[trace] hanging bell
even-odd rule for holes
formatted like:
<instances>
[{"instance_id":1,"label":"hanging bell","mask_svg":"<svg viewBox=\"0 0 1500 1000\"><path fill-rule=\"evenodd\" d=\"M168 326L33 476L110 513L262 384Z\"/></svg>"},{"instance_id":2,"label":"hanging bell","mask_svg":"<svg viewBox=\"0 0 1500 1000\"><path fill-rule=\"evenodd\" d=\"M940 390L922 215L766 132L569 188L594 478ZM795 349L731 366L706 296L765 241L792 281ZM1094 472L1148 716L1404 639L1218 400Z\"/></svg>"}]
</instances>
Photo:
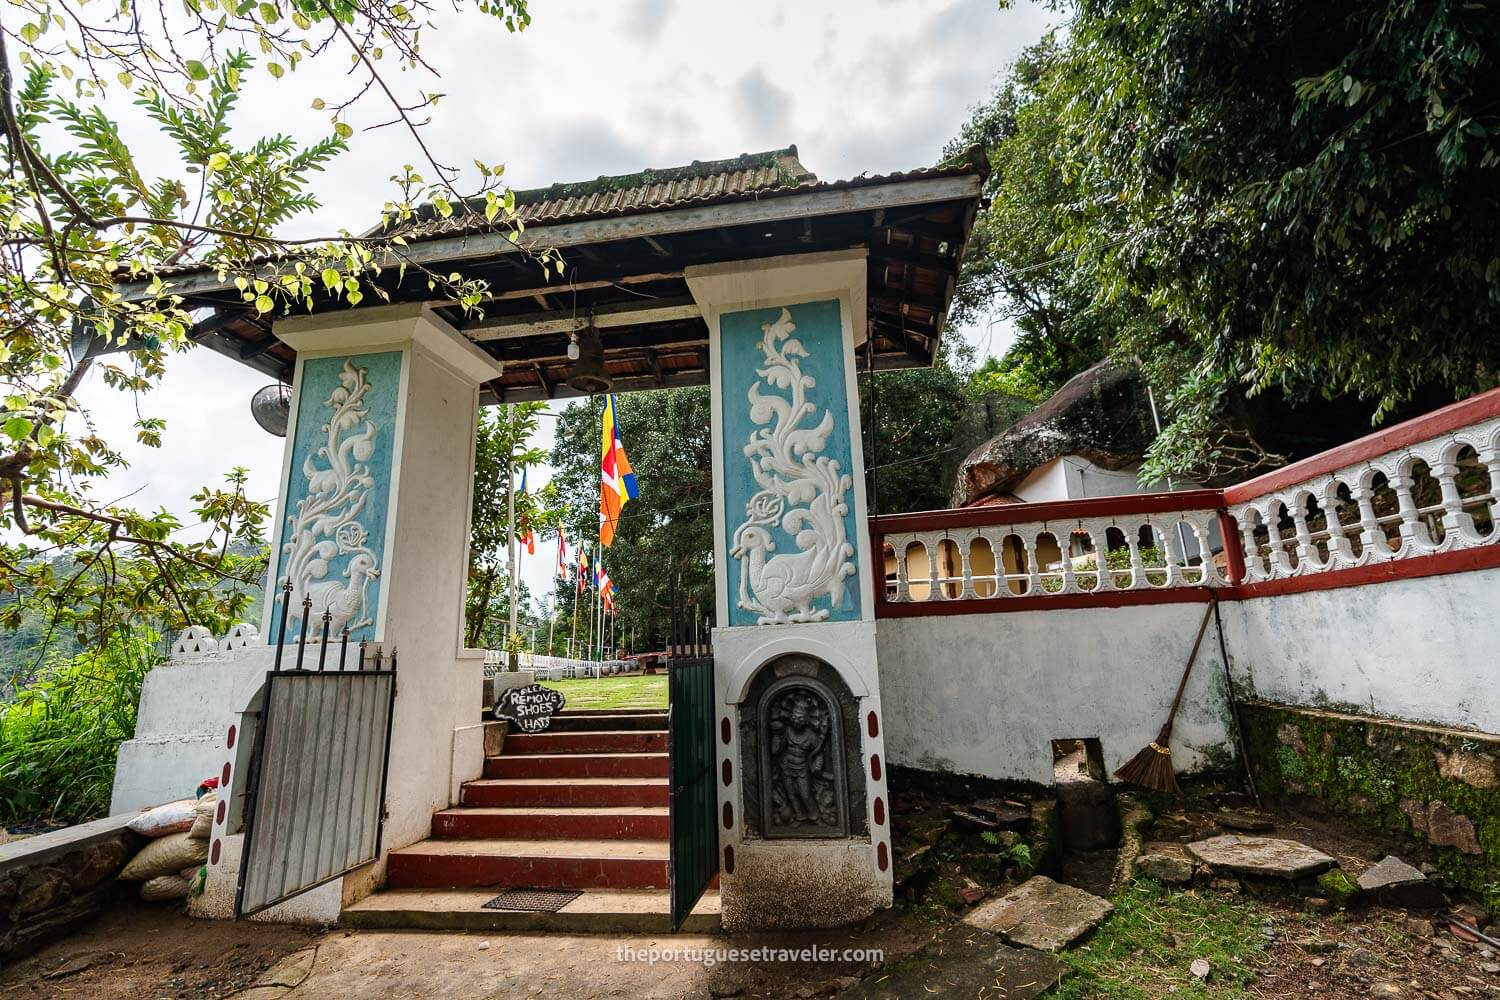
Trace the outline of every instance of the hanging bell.
<instances>
[{"instance_id":1,"label":"hanging bell","mask_svg":"<svg viewBox=\"0 0 1500 1000\"><path fill-rule=\"evenodd\" d=\"M613 385L613 380L605 361L602 339L597 327L590 325L579 336L579 355L567 380L568 385L577 391L591 395L609 392Z\"/></svg>"}]
</instances>

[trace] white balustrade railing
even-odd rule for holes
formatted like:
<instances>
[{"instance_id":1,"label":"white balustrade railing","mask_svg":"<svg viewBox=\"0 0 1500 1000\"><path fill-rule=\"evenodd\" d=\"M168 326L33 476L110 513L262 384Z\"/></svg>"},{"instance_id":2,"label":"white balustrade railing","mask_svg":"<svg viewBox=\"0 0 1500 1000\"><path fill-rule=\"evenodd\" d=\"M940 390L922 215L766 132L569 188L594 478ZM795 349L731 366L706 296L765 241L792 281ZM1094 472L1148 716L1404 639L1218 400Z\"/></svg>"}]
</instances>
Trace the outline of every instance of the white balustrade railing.
<instances>
[{"instance_id":1,"label":"white balustrade railing","mask_svg":"<svg viewBox=\"0 0 1500 1000\"><path fill-rule=\"evenodd\" d=\"M517 655L518 668L534 670L537 680L556 680L580 678L597 678L626 672L631 667L623 660L592 661L521 652ZM503 650L485 650L484 673L487 678L507 669L508 657Z\"/></svg>"},{"instance_id":2,"label":"white balustrade railing","mask_svg":"<svg viewBox=\"0 0 1500 1000\"><path fill-rule=\"evenodd\" d=\"M1495 502L1500 493L1500 391L1494 391L1223 491L1228 512L1239 528L1246 585L1496 544L1500 537L1495 528Z\"/></svg>"},{"instance_id":3,"label":"white balustrade railing","mask_svg":"<svg viewBox=\"0 0 1500 1000\"><path fill-rule=\"evenodd\" d=\"M1194 491L1177 494L1149 494L878 518L874 532L886 565L885 603L896 604L1148 591L1225 586L1227 581L1214 556L1223 550L1218 528L1218 491Z\"/></svg>"}]
</instances>

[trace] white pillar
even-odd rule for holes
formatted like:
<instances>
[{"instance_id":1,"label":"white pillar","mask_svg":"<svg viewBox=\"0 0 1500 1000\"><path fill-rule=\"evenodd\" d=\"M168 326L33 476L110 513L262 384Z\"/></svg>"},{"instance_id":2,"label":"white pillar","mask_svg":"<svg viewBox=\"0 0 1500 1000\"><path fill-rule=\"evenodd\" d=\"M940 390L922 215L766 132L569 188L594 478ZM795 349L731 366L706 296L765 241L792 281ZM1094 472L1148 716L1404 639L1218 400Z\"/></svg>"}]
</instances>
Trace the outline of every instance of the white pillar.
<instances>
[{"instance_id":1,"label":"white pillar","mask_svg":"<svg viewBox=\"0 0 1500 1000\"><path fill-rule=\"evenodd\" d=\"M298 351L294 399L269 579L293 578L293 628L303 592L314 594L314 615L328 605L351 626L352 639L370 639L399 652L399 678L391 741L383 847L387 851L426 838L434 811L449 806L453 788L482 771L482 651L463 649L464 605L479 386L499 374L500 365L423 305L402 305L281 320L276 335ZM335 507L334 523L318 524L311 539L297 542L299 503L328 505L339 489L356 499ZM345 883L358 878L363 892L383 879L383 860ZM280 614L269 603L263 632L273 643ZM303 558L309 541L320 550L313 559Z\"/></svg>"},{"instance_id":2,"label":"white pillar","mask_svg":"<svg viewBox=\"0 0 1500 1000\"><path fill-rule=\"evenodd\" d=\"M845 251L687 268L684 275L709 327L716 571L715 675L719 716L715 726L720 817L722 914L726 928L838 925L892 903L892 864L873 611L872 581L854 353L866 340L866 261L864 251ZM847 802L834 824L792 816L768 798L770 770L784 774L799 767L791 739L769 739L768 720L801 697L815 716L831 697L826 750L840 737L846 765L838 774Z\"/></svg>"}]
</instances>

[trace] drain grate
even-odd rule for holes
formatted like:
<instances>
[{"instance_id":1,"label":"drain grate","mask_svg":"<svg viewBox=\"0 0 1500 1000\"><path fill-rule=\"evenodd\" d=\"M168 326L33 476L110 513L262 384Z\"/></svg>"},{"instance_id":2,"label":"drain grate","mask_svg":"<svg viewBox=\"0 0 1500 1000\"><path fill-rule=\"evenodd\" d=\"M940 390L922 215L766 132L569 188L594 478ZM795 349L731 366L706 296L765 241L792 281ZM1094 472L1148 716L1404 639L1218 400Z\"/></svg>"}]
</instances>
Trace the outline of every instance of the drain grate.
<instances>
[{"instance_id":1,"label":"drain grate","mask_svg":"<svg viewBox=\"0 0 1500 1000\"><path fill-rule=\"evenodd\" d=\"M579 890L524 889L508 889L481 905L485 909L536 912L557 912L584 893Z\"/></svg>"}]
</instances>

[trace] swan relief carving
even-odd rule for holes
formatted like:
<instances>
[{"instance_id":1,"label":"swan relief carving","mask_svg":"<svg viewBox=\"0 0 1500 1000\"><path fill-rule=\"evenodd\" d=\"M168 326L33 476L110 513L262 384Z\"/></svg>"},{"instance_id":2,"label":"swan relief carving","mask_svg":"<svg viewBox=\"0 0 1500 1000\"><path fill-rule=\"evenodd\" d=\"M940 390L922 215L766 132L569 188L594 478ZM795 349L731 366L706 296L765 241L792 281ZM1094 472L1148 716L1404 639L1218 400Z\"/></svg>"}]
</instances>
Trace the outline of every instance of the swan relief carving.
<instances>
[{"instance_id":1,"label":"swan relief carving","mask_svg":"<svg viewBox=\"0 0 1500 1000\"><path fill-rule=\"evenodd\" d=\"M757 426L743 450L759 489L746 504L746 518L734 532L730 556L741 563L737 606L757 615L757 624L784 624L823 621L844 599L847 579L855 573L854 548L844 531L852 478L841 470L839 462L822 454L835 425L833 414L809 398L817 380L802 371L801 360L810 356L801 341L791 336L796 328L788 309L783 308L777 321L761 325L763 363L748 391L750 420ZM777 526L794 540L795 552L777 552ZM814 607L826 597L829 607Z\"/></svg>"},{"instance_id":2,"label":"swan relief carving","mask_svg":"<svg viewBox=\"0 0 1500 1000\"><path fill-rule=\"evenodd\" d=\"M287 534L282 549L283 565L277 588L290 579L293 588L288 618L301 620L304 596L312 598L310 626L319 621L326 610L331 615L330 634L337 634L347 626L351 632L374 624L368 587L380 576L379 557L368 545L368 532L361 519L374 481L368 467L379 431L364 402L369 392L368 370L345 359L338 383L323 404L332 414L320 430L324 440L304 458L301 471L307 482L307 492L287 519ZM347 556L347 561L333 578L327 578L337 559Z\"/></svg>"}]
</instances>

